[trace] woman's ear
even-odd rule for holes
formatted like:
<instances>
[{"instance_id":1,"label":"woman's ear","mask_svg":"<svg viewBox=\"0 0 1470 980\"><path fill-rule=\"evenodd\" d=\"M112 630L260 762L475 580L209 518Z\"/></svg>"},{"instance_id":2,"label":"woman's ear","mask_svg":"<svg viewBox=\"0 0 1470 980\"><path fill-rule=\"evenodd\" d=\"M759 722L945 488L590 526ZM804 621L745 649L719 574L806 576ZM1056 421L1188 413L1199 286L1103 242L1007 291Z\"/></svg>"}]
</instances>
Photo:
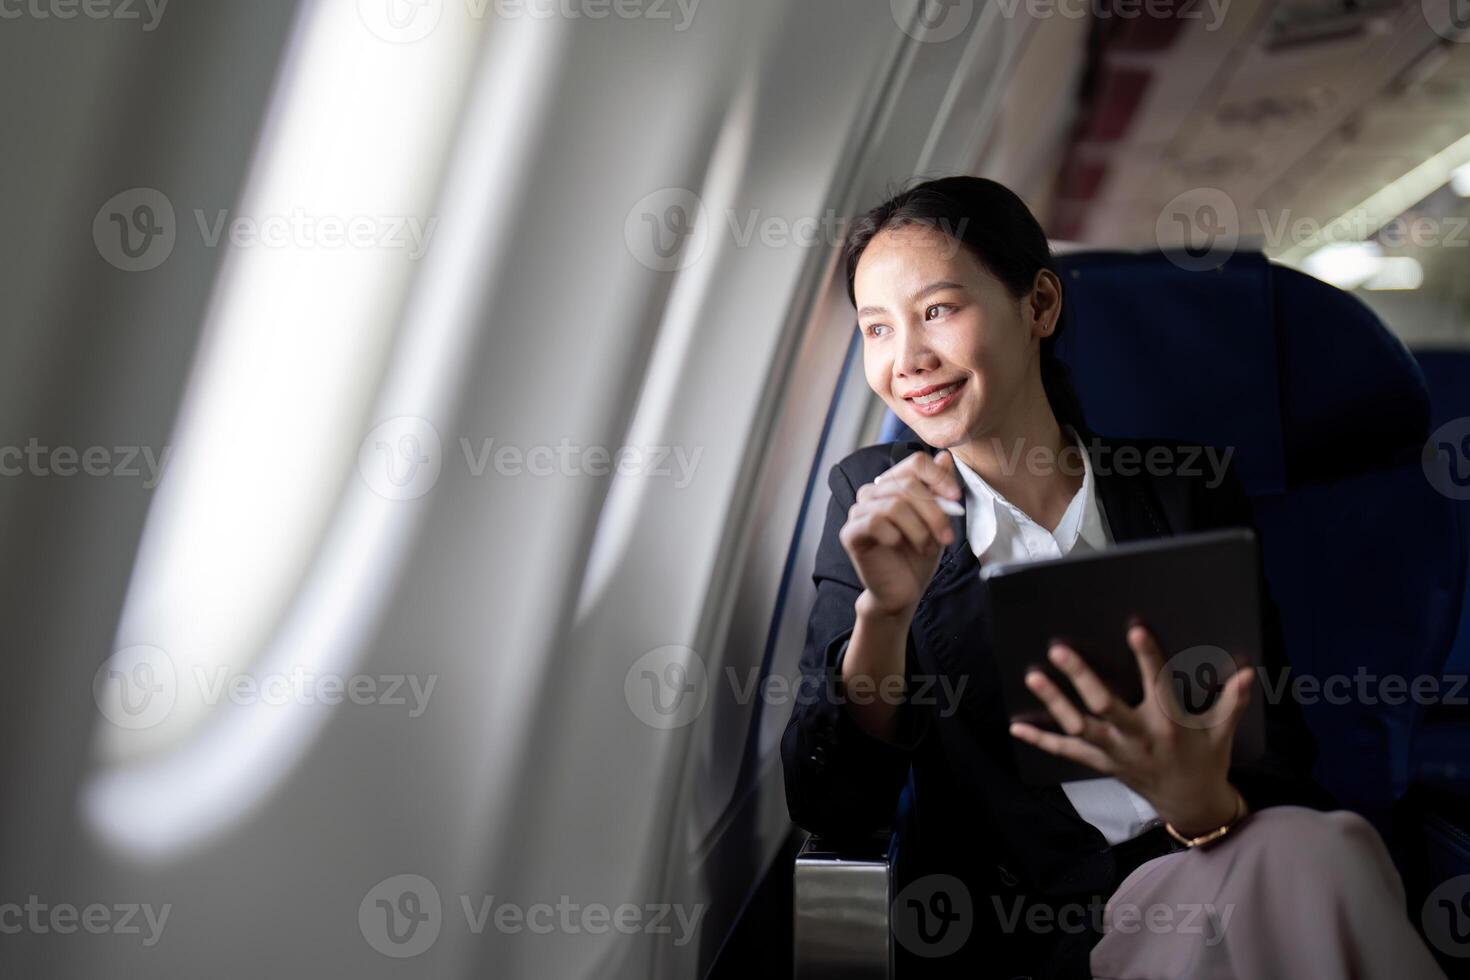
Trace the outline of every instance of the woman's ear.
<instances>
[{"instance_id":1,"label":"woman's ear","mask_svg":"<svg viewBox=\"0 0 1470 980\"><path fill-rule=\"evenodd\" d=\"M1029 319L1033 335L1042 338L1051 335L1055 330L1060 317L1062 301L1060 280L1051 270L1043 269L1038 271L1031 290L1025 301L1025 311Z\"/></svg>"}]
</instances>

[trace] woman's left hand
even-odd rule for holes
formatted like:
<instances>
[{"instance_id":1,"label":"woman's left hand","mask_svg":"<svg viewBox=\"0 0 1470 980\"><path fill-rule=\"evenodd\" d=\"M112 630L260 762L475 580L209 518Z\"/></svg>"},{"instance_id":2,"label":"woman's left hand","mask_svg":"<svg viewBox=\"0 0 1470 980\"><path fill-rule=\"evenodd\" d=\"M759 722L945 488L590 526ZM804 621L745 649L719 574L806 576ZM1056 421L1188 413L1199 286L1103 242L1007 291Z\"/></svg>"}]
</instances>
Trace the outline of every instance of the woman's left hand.
<instances>
[{"instance_id":1,"label":"woman's left hand","mask_svg":"<svg viewBox=\"0 0 1470 980\"><path fill-rule=\"evenodd\" d=\"M1140 624L1129 628L1127 642L1135 654L1142 679L1143 702L1131 708L1104 685L1074 649L1059 643L1049 648L1049 660L1068 677L1092 715L1084 715L1042 671L1034 670L1026 675L1027 686L1043 703L1066 735L1056 734L1019 721L1010 726L1011 735L1052 754L1074 760L1117 779L1147 799L1161 817L1185 836L1197 836L1230 821L1237 811L1237 793L1227 780L1234 731L1249 701L1253 670L1248 666L1239 669L1222 685L1220 697L1207 713L1192 716L1180 705L1164 671L1164 657L1152 633Z\"/></svg>"}]
</instances>

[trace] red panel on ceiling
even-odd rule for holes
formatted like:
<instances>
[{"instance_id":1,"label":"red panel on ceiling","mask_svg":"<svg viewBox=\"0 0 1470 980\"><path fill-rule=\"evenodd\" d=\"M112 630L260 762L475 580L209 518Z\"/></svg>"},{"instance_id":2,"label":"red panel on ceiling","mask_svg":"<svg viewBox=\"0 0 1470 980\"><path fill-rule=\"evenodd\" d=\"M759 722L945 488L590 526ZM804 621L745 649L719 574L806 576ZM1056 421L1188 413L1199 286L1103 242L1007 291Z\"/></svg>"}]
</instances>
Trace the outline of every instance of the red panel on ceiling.
<instances>
[{"instance_id":1,"label":"red panel on ceiling","mask_svg":"<svg viewBox=\"0 0 1470 980\"><path fill-rule=\"evenodd\" d=\"M1118 139L1125 134L1140 104L1153 74L1147 70L1107 66L1102 70L1081 137L1085 141L1105 142Z\"/></svg>"},{"instance_id":2,"label":"red panel on ceiling","mask_svg":"<svg viewBox=\"0 0 1470 980\"><path fill-rule=\"evenodd\" d=\"M1160 51L1170 46L1181 32L1187 16L1197 23L1203 12L1193 0L1102 0L1101 16L1113 19L1105 44L1108 49L1133 52Z\"/></svg>"},{"instance_id":3,"label":"red panel on ceiling","mask_svg":"<svg viewBox=\"0 0 1470 980\"><path fill-rule=\"evenodd\" d=\"M1100 160L1080 160L1074 155L1063 167L1059 181L1058 192L1059 197L1075 201L1087 201L1095 197L1107 172L1107 162Z\"/></svg>"}]
</instances>

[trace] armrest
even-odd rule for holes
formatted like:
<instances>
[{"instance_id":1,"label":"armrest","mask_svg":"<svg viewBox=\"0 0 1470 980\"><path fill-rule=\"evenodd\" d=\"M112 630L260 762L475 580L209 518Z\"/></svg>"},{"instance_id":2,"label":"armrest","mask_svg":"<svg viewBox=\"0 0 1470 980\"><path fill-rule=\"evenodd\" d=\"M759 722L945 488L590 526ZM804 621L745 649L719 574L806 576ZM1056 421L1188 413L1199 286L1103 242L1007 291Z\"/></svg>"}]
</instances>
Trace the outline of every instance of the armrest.
<instances>
[{"instance_id":1,"label":"armrest","mask_svg":"<svg viewBox=\"0 0 1470 980\"><path fill-rule=\"evenodd\" d=\"M1414 730L1410 751L1410 783L1444 784L1470 781L1470 706L1459 704L1435 704L1428 707ZM1463 698L1467 693L1456 688L1457 696ZM1462 678L1447 683L1464 683Z\"/></svg>"},{"instance_id":2,"label":"armrest","mask_svg":"<svg viewBox=\"0 0 1470 980\"><path fill-rule=\"evenodd\" d=\"M796 857L793 888L795 980L825 980L830 977L846 980L888 980L893 976L890 919L892 884L891 835L885 834L857 842L839 841L814 836L808 839Z\"/></svg>"},{"instance_id":3,"label":"armrest","mask_svg":"<svg viewBox=\"0 0 1470 980\"><path fill-rule=\"evenodd\" d=\"M1396 810L1395 855L1403 874L1410 919L1421 932L1448 976L1456 976L1470 950L1470 936L1466 936L1461 918L1470 898L1470 780L1462 779L1455 781L1423 782L1412 785Z\"/></svg>"}]
</instances>

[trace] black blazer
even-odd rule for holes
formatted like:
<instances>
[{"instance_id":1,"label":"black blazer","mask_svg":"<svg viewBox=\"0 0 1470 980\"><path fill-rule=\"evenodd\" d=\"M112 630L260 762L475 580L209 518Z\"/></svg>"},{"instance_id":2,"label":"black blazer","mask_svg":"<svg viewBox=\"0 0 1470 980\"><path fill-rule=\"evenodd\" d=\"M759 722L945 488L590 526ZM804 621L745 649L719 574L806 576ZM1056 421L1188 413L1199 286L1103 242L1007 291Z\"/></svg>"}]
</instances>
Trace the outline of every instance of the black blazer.
<instances>
[{"instance_id":1,"label":"black blazer","mask_svg":"<svg viewBox=\"0 0 1470 980\"><path fill-rule=\"evenodd\" d=\"M890 444L855 451L829 471L831 498L813 575L817 588L801 664L802 689L781 746L788 806L793 822L817 834L856 837L894 826L899 836L899 886L928 874L954 875L963 881L974 907L974 932L960 953L945 959L945 973L963 963L985 975L1082 975L1095 934L1065 957L1056 950L1066 936L1059 928L1040 934L1005 925L1016 897L1054 907L1082 896L1104 899L1133 865L1077 814L1060 788L1028 788L1016 774L998 675L989 652L988 598L961 518L952 519L956 533L915 613L908 637L909 699L899 707L899 744L877 741L858 728L839 701L836 663L855 625L854 603L863 587L838 538L858 488L890 467ZM1250 505L1232 467L1214 488L1202 454L1193 469L1161 476L1102 465L1094 440L1115 454L1120 447L1166 446L1181 461L1198 448L1170 442L1103 438L1078 426L1094 471L1095 486L1115 542L1217 528L1253 526ZM1267 752L1259 762L1231 767L1230 778L1253 809L1289 803L1326 809L1335 804L1308 776L1317 749L1294 701L1266 704ZM1278 613L1262 575L1263 664L1273 678L1286 662ZM898 818L899 797L912 776L912 798ZM933 448L913 442L898 447L902 455ZM948 691L962 691L955 704L946 704Z\"/></svg>"}]
</instances>

